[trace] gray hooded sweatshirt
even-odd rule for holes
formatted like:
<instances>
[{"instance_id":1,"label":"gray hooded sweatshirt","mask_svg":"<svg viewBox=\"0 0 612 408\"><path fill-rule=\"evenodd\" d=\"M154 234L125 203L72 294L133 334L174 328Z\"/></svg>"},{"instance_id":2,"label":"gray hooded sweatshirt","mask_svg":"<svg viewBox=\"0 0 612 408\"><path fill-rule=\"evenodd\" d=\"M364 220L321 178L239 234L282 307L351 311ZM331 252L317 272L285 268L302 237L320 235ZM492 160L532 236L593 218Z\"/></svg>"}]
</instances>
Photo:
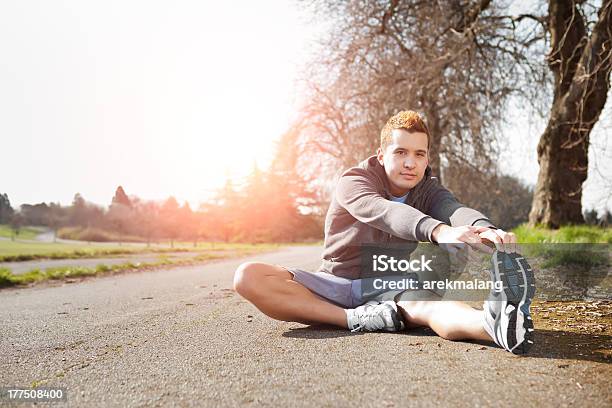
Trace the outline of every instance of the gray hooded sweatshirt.
<instances>
[{"instance_id":1,"label":"gray hooded sweatshirt","mask_svg":"<svg viewBox=\"0 0 612 408\"><path fill-rule=\"evenodd\" d=\"M320 271L351 279L361 278L361 256L360 245L365 244L394 244L419 241L432 242L431 233L441 222L453 226L462 226L466 225L494 227L492 223L480 212L464 206L458 202L451 192L442 186L437 178L431 176L431 168L427 167L424 177L410 192L404 203L391 201L389 183L384 169L375 156L371 156L355 167L348 169L341 175L325 219L325 240Z\"/></svg>"}]
</instances>

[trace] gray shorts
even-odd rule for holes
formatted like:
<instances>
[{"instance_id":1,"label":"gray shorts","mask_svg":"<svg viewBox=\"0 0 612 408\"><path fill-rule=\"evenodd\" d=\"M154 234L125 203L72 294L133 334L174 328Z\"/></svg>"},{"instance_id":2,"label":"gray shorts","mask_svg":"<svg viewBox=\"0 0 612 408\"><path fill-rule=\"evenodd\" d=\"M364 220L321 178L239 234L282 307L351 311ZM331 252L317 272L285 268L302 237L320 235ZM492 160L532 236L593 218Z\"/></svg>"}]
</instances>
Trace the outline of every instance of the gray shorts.
<instances>
[{"instance_id":1,"label":"gray shorts","mask_svg":"<svg viewBox=\"0 0 612 408\"><path fill-rule=\"evenodd\" d=\"M353 280L336 276L332 274L324 272L310 272L295 268L284 268L293 274L293 280L301 284L318 295L344 308L354 308L371 300L383 301L390 300L394 300L395 296L403 292L402 290L386 290L372 291L368 293L364 293L362 289L363 279L357 279Z\"/></svg>"}]
</instances>

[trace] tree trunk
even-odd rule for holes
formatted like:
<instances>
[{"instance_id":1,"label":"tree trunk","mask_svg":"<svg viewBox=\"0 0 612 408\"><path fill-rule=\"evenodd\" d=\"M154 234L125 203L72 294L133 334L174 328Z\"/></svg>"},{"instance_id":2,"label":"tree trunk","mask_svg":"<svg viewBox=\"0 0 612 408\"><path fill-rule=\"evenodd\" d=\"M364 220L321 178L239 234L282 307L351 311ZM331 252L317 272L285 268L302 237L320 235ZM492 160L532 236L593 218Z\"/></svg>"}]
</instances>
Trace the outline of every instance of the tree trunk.
<instances>
[{"instance_id":1,"label":"tree trunk","mask_svg":"<svg viewBox=\"0 0 612 408\"><path fill-rule=\"evenodd\" d=\"M556 126L551 119L539 142L538 149L538 160L540 167L539 173L530 214L530 223L535 224L543 224L551 228L557 228L564 224L583 222L581 202L582 194L582 183L586 180L588 163L588 134L571 149L565 149L561 146L573 139L577 139L574 132L566 126Z\"/></svg>"},{"instance_id":2,"label":"tree trunk","mask_svg":"<svg viewBox=\"0 0 612 408\"><path fill-rule=\"evenodd\" d=\"M426 115L428 127L431 139L429 142L429 164L432 170L432 174L437 177L442 184L442 175L440 169L440 141L441 135L440 122L438 117L438 113L434 105L434 107L427 110Z\"/></svg>"},{"instance_id":3,"label":"tree trunk","mask_svg":"<svg viewBox=\"0 0 612 408\"><path fill-rule=\"evenodd\" d=\"M584 223L581 204L583 182L587 179L589 136L605 104L610 85L609 78L612 65L612 45L610 28L612 24L612 0L605 0L599 12L599 18L588 38L585 23L573 1L549 1L549 27L551 38L551 53L549 57L549 66L554 75L554 99L548 124L538 144L538 160L540 168L530 215L530 224L542 224L555 229L565 224Z\"/></svg>"},{"instance_id":4,"label":"tree trunk","mask_svg":"<svg viewBox=\"0 0 612 408\"><path fill-rule=\"evenodd\" d=\"M442 129L440 125L439 110L435 99L430 96L431 92L427 89L422 89L421 102L423 109L426 123L430 134L429 147L429 165L432 170L432 174L437 177L442 184L442 173L440 168L441 138Z\"/></svg>"}]
</instances>

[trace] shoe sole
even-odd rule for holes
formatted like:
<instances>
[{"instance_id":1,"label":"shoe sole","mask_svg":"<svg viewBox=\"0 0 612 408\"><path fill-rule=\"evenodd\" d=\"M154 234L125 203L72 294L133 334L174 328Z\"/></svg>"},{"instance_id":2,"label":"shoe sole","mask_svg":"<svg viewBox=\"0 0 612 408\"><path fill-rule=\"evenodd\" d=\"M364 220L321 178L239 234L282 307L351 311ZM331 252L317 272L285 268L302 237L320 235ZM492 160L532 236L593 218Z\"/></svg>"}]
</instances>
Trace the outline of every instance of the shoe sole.
<instances>
[{"instance_id":1,"label":"shoe sole","mask_svg":"<svg viewBox=\"0 0 612 408\"><path fill-rule=\"evenodd\" d=\"M394 329L388 328L384 330L391 332L400 331L404 329L404 323L399 311L398 312L398 308L397 304L393 301L388 301L389 303L389 307L391 307L394 313L392 313L391 317L394 325Z\"/></svg>"},{"instance_id":2,"label":"shoe sole","mask_svg":"<svg viewBox=\"0 0 612 408\"><path fill-rule=\"evenodd\" d=\"M514 354L526 354L534 343L534 328L529 309L535 293L535 279L532 268L522 256L516 253L505 253L495 252L492 261L494 268L495 279L501 279L506 300L501 312L495 321L495 330L496 336L501 336L505 341L506 348Z\"/></svg>"}]
</instances>

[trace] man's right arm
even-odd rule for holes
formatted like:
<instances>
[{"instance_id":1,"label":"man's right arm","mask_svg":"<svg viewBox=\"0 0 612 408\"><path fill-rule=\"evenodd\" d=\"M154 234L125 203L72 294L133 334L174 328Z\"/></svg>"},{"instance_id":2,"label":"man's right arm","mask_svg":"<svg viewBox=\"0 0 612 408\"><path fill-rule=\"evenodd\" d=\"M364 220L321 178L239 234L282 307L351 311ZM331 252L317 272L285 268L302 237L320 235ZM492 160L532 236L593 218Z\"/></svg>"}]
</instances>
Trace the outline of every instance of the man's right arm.
<instances>
[{"instance_id":1,"label":"man's right arm","mask_svg":"<svg viewBox=\"0 0 612 408\"><path fill-rule=\"evenodd\" d=\"M344 173L339 179L336 189L336 201L359 221L378 229L407 240L432 241L431 233L442 222L408 205L388 200L379 193L376 185L377 181L370 176L365 169L353 168Z\"/></svg>"}]
</instances>

